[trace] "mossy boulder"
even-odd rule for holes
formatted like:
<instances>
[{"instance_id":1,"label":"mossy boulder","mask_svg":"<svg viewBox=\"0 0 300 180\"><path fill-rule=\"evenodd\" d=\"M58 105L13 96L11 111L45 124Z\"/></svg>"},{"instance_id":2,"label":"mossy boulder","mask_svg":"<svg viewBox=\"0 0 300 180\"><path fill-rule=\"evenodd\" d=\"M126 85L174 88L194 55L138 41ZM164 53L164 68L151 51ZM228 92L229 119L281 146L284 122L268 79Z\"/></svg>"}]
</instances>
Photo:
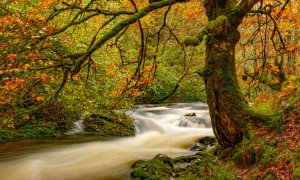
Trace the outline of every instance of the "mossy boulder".
<instances>
[{"instance_id":1,"label":"mossy boulder","mask_svg":"<svg viewBox=\"0 0 300 180\"><path fill-rule=\"evenodd\" d=\"M199 139L193 144L189 147L189 150L196 151L200 151L209 150L213 148L213 147L217 145L217 142L215 138L213 137L207 137L209 136L205 137Z\"/></svg>"},{"instance_id":2,"label":"mossy boulder","mask_svg":"<svg viewBox=\"0 0 300 180\"><path fill-rule=\"evenodd\" d=\"M158 155L154 158L148 161L144 161L138 160L132 167L133 169L131 175L133 179L213 179L237 179L233 172L229 170L227 166L219 164L216 156L215 156L210 152L206 151L202 151L194 155L186 156L179 157L172 159L164 155Z\"/></svg>"},{"instance_id":3,"label":"mossy boulder","mask_svg":"<svg viewBox=\"0 0 300 180\"><path fill-rule=\"evenodd\" d=\"M95 135L102 136L129 136L134 135L134 131L133 120L128 116L124 113L109 111L105 111L101 112L101 114L92 114L85 118L84 122L83 122L86 131Z\"/></svg>"},{"instance_id":4,"label":"mossy boulder","mask_svg":"<svg viewBox=\"0 0 300 180\"><path fill-rule=\"evenodd\" d=\"M143 179L155 180L164 179L170 179L170 178L173 174L173 166L171 162L171 158L165 155L161 154L159 154L152 159L148 161L142 161L140 160L136 162L133 166L133 170L131 173L131 177L136 180Z\"/></svg>"},{"instance_id":5,"label":"mossy boulder","mask_svg":"<svg viewBox=\"0 0 300 180\"><path fill-rule=\"evenodd\" d=\"M196 113L194 112L190 113L186 113L185 116L196 116Z\"/></svg>"}]
</instances>

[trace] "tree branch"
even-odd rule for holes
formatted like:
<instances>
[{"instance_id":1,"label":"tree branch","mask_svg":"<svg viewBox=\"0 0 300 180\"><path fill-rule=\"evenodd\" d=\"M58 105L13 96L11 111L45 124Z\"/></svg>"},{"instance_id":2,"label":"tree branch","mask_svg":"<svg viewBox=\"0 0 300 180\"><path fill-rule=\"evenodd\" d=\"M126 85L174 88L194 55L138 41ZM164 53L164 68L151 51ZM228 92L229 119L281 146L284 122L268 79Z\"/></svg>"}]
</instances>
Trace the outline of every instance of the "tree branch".
<instances>
[{"instance_id":1,"label":"tree branch","mask_svg":"<svg viewBox=\"0 0 300 180\"><path fill-rule=\"evenodd\" d=\"M167 6L177 3L182 2L186 2L190 0L164 0L159 2L153 3L146 7L142 9L129 18L125 20L122 21L115 26L107 33L100 39L90 48L87 49L83 56L82 56L77 60L75 65L72 70L72 74L75 74L79 72L83 63L85 62L88 57L102 46L103 44L116 35L126 27L136 22L140 19L147 15L149 13L157 9Z\"/></svg>"}]
</instances>

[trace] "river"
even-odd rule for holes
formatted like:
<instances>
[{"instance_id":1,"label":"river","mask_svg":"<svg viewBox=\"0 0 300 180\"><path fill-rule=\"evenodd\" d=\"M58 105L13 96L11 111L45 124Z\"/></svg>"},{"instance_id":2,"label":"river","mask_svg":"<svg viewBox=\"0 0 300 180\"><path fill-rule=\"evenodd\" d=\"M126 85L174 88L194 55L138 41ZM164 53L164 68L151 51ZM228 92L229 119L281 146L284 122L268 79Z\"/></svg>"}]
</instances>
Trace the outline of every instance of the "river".
<instances>
[{"instance_id":1,"label":"river","mask_svg":"<svg viewBox=\"0 0 300 180\"><path fill-rule=\"evenodd\" d=\"M138 106L135 110L126 112L135 119L136 135L132 137L114 138L95 138L89 137L71 138L56 140L31 140L8 143L0 145L0 180L41 180L80 179L101 179L105 180L116 179L130 179L130 172L132 163L139 159L149 159L160 153L165 154L171 157L193 154L194 152L188 150L188 147L200 137L214 135L211 129L207 105L200 103L176 103L169 106L160 106L148 105ZM184 116L189 113L195 113L197 116Z\"/></svg>"}]
</instances>

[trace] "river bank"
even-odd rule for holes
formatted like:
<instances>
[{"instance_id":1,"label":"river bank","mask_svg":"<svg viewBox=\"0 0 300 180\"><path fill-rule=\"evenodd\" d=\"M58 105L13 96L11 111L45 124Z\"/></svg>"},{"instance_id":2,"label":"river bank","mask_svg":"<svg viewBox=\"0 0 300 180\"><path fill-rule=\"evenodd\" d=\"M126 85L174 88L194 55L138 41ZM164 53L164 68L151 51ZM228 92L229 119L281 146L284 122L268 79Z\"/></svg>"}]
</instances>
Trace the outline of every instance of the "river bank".
<instances>
[{"instance_id":1,"label":"river bank","mask_svg":"<svg viewBox=\"0 0 300 180\"><path fill-rule=\"evenodd\" d=\"M98 111L98 114L85 113L83 117L78 117L75 119L65 118L69 120L54 121L45 117L40 120L32 119L22 126L17 128L0 128L0 143L8 142L13 141L18 141L21 139L47 139L68 138L68 136L80 133L84 130L84 134L89 136L112 137L130 136L134 135L134 129L133 120L127 115L123 112L116 112L102 109L102 110ZM82 126L83 130L78 130L78 126Z\"/></svg>"}]
</instances>

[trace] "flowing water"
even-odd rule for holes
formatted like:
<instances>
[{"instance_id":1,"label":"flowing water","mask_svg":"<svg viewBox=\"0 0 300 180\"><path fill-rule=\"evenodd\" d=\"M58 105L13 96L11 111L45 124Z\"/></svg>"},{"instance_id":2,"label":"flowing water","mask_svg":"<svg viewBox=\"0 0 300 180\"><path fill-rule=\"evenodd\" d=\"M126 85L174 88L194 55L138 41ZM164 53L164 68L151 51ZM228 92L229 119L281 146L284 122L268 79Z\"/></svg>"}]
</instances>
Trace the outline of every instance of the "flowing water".
<instances>
[{"instance_id":1,"label":"flowing water","mask_svg":"<svg viewBox=\"0 0 300 180\"><path fill-rule=\"evenodd\" d=\"M194 103L178 103L165 107L158 107L150 105L139 106L136 110L127 112L135 119L136 129L136 136L132 137L108 139L75 138L63 139L64 140L25 141L5 144L0 146L0 179L10 180L23 179L21 180L42 179L56 180L63 179L102 179L106 180L113 179L130 179L130 167L137 159L149 159L160 153L173 157L195 153L188 150L188 147L200 137L213 135L210 125L208 110L206 104ZM188 113L195 113L197 116L184 116ZM84 143L81 141L90 141Z\"/></svg>"}]
</instances>

